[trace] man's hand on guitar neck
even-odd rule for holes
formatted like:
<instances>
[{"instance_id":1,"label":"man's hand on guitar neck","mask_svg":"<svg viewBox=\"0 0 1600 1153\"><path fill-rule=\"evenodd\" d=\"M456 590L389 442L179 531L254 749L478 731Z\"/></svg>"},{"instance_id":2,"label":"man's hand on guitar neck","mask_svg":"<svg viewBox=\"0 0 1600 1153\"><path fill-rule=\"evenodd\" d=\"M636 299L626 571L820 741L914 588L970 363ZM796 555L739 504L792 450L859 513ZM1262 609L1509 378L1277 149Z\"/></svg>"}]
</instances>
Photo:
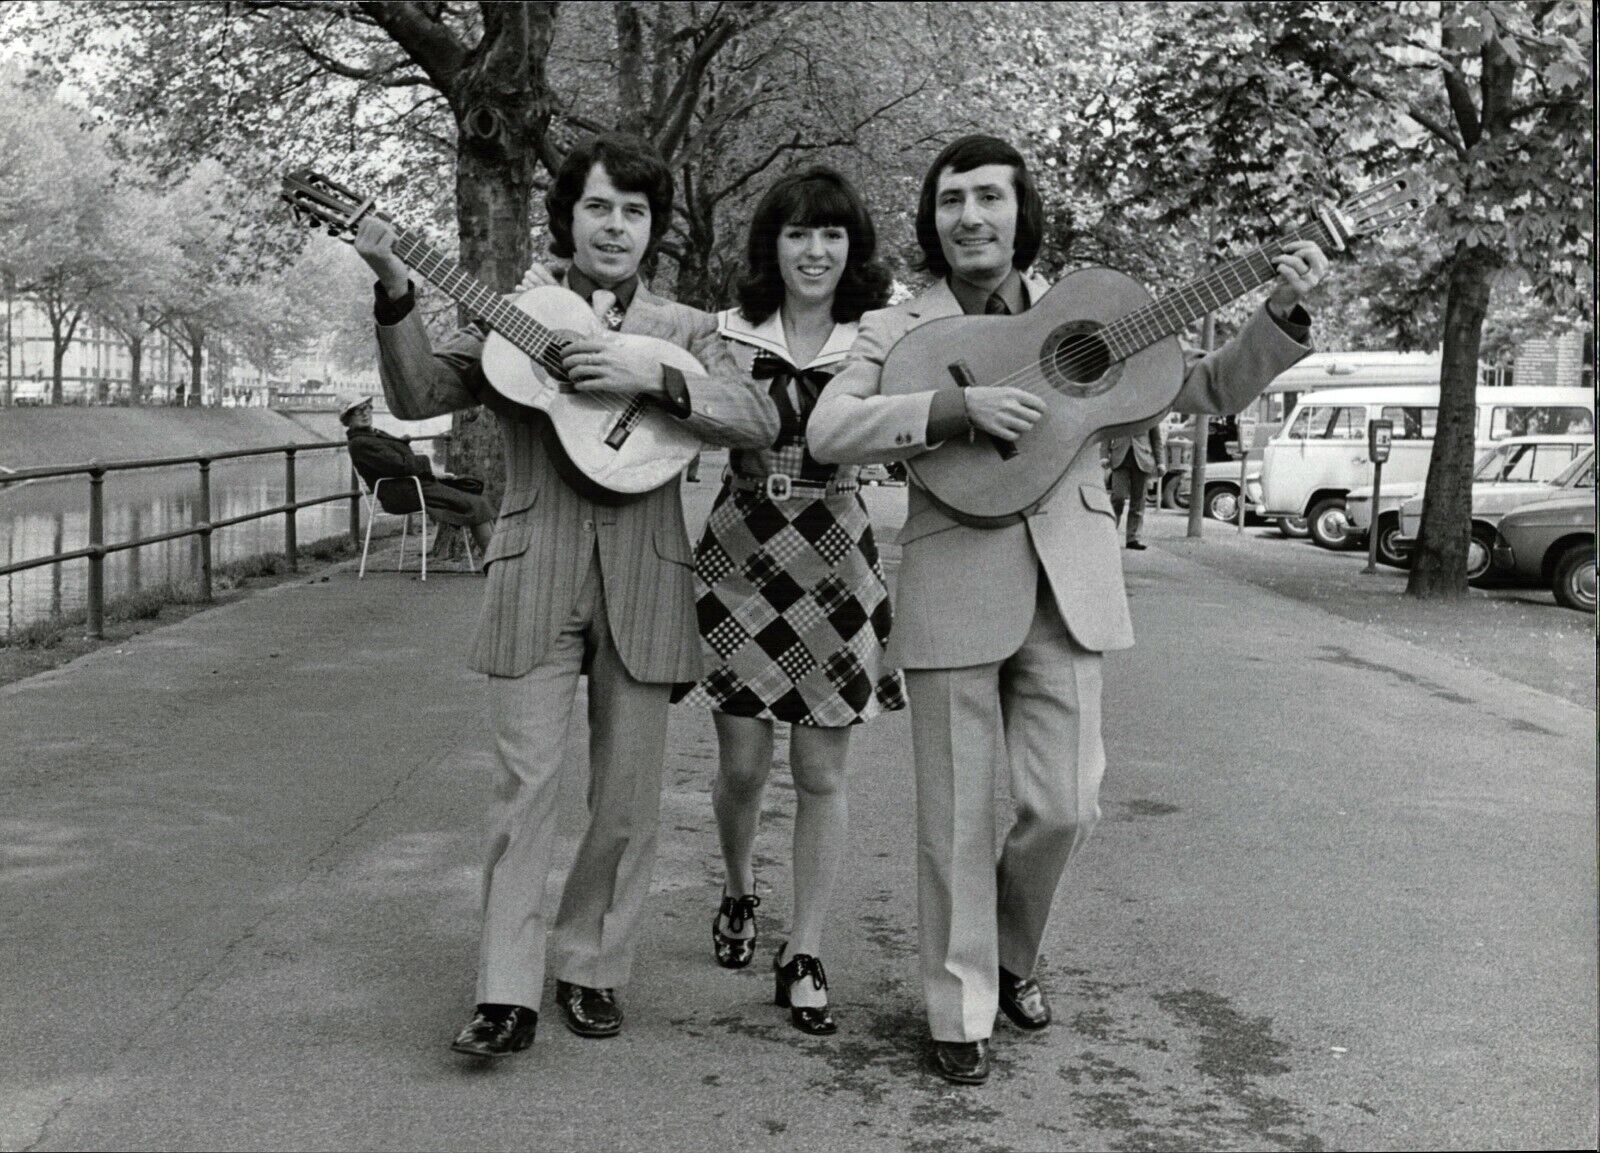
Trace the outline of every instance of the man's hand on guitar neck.
<instances>
[{"instance_id":1,"label":"man's hand on guitar neck","mask_svg":"<svg viewBox=\"0 0 1600 1153\"><path fill-rule=\"evenodd\" d=\"M389 223L374 215L368 215L361 221L353 243L356 251L374 271L385 294L393 301L406 295L409 285L409 269L393 252L394 230Z\"/></svg>"},{"instance_id":2,"label":"man's hand on guitar neck","mask_svg":"<svg viewBox=\"0 0 1600 1153\"><path fill-rule=\"evenodd\" d=\"M1286 243L1284 251L1272 261L1278 272L1277 282L1267 301L1268 310L1279 320L1287 320L1295 309L1326 275L1329 261L1318 245L1308 239Z\"/></svg>"}]
</instances>

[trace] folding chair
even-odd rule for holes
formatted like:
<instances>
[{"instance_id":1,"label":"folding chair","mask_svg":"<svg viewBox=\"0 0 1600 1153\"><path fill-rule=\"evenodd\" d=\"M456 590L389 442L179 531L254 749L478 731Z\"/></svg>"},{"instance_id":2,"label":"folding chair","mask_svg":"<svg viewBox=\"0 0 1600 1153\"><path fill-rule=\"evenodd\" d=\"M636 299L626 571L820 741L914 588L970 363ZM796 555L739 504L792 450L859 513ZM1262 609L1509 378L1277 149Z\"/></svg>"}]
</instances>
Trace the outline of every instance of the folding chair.
<instances>
[{"instance_id":1,"label":"folding chair","mask_svg":"<svg viewBox=\"0 0 1600 1153\"><path fill-rule=\"evenodd\" d=\"M363 495L368 511L366 532L364 538L362 558L358 573L358 580L364 577L372 530L377 514L403 517L401 546L396 571L404 571L405 549L411 513L394 513L384 509L378 499L378 491L386 481L401 482L410 479L415 487L419 506L421 543L420 554L420 579L425 582L427 577L428 536L427 531L428 515L419 477L380 478L368 489L366 481L362 478ZM470 530L465 525L457 525L466 550L469 569L477 572L473 551Z\"/></svg>"}]
</instances>

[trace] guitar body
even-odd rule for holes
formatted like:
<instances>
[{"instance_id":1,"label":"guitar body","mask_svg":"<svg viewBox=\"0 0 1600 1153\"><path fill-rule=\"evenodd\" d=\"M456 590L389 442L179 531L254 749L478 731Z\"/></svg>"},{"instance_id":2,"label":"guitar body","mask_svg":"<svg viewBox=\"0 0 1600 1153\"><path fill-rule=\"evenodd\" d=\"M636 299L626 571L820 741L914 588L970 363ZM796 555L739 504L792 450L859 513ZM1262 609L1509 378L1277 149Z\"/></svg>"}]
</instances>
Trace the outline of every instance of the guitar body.
<instances>
[{"instance_id":1,"label":"guitar body","mask_svg":"<svg viewBox=\"0 0 1600 1153\"><path fill-rule=\"evenodd\" d=\"M510 401L543 411L550 419L558 445L577 474L602 491L622 498L644 494L673 480L703 447L701 441L674 417L652 403L637 404L624 395L574 392L498 331L491 331L482 350L482 366L491 385ZM561 286L542 286L522 294L513 303L516 308L568 339L586 337L606 330L582 298ZM612 333L618 339L647 349L654 360L698 376L705 371L696 358L682 348L657 338L634 334ZM619 420L631 412L625 438L616 444Z\"/></svg>"},{"instance_id":2,"label":"guitar body","mask_svg":"<svg viewBox=\"0 0 1600 1153\"><path fill-rule=\"evenodd\" d=\"M1171 407L1183 386L1184 356L1176 336L1163 338L1120 361L1112 358L1095 334L1106 325L1151 304L1152 297L1139 282L1114 270L1095 268L1071 273L1019 317L968 316L937 319L908 332L891 350L882 368L882 392L893 395L959 387L958 374L974 385L1016 385L1044 398L1048 413L1015 442L1016 453L1004 459L991 438L980 434L971 440L956 437L908 462L909 469L937 505L959 522L983 528L1015 523L1049 496L1087 444L1107 436L1152 425Z\"/></svg>"}]
</instances>

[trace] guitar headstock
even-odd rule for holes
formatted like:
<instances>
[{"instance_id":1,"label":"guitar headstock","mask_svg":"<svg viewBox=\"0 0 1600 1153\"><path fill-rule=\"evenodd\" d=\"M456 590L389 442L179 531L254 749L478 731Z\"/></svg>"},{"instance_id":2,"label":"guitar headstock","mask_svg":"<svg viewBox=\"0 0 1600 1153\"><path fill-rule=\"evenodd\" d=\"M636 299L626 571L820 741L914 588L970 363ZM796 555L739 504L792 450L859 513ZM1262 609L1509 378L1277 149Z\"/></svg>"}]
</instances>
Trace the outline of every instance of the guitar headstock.
<instances>
[{"instance_id":1,"label":"guitar headstock","mask_svg":"<svg viewBox=\"0 0 1600 1153\"><path fill-rule=\"evenodd\" d=\"M329 235L351 243L362 219L373 212L373 201L310 169L300 169L284 175L280 197L288 204L295 221L316 228L325 228Z\"/></svg>"},{"instance_id":2,"label":"guitar headstock","mask_svg":"<svg viewBox=\"0 0 1600 1153\"><path fill-rule=\"evenodd\" d=\"M1426 209L1430 200L1427 187L1418 170L1412 169L1365 189L1336 206L1323 206L1322 219L1341 247L1347 240L1381 231L1407 220L1420 216Z\"/></svg>"}]
</instances>

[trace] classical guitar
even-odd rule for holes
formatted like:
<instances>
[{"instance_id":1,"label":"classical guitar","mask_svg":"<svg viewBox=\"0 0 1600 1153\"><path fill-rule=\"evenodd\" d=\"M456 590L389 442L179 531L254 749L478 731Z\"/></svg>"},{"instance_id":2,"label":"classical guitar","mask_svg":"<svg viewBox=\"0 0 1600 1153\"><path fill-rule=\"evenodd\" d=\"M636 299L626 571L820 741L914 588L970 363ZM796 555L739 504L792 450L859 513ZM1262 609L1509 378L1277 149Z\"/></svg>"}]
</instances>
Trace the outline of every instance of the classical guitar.
<instances>
[{"instance_id":1,"label":"classical guitar","mask_svg":"<svg viewBox=\"0 0 1600 1153\"><path fill-rule=\"evenodd\" d=\"M1184 382L1184 358L1177 336L1196 319L1273 280L1281 240L1234 260L1158 299L1128 275L1100 267L1070 273L1021 316L944 317L911 330L892 348L882 368L881 389L889 395L980 385L1021 387L1046 400L1046 415L1013 443L989 437L956 438L907 462L909 469L937 505L961 523L985 527L1014 523L1047 498L1089 442L1150 426L1172 406ZM1410 171L1364 191L1339 206L1319 205L1314 217L1284 240L1312 239L1328 252L1345 250L1350 240L1420 214L1424 206L1421 177Z\"/></svg>"},{"instance_id":2,"label":"classical guitar","mask_svg":"<svg viewBox=\"0 0 1600 1153\"><path fill-rule=\"evenodd\" d=\"M610 394L574 392L561 366L561 351L568 343L604 329L584 299L560 286L539 286L511 300L494 292L411 232L397 228L393 251L405 263L480 318L491 328L482 351L482 369L494 390L511 402L538 410L548 416L563 473L597 499L625 499L659 488L684 469L704 445L679 422L650 401ZM305 168L284 176L281 194L299 221L328 229L329 234L351 242L360 223L374 208L373 202ZM657 361L694 375L705 371L690 353L666 341L644 335L615 333L615 337L643 348Z\"/></svg>"}]
</instances>

